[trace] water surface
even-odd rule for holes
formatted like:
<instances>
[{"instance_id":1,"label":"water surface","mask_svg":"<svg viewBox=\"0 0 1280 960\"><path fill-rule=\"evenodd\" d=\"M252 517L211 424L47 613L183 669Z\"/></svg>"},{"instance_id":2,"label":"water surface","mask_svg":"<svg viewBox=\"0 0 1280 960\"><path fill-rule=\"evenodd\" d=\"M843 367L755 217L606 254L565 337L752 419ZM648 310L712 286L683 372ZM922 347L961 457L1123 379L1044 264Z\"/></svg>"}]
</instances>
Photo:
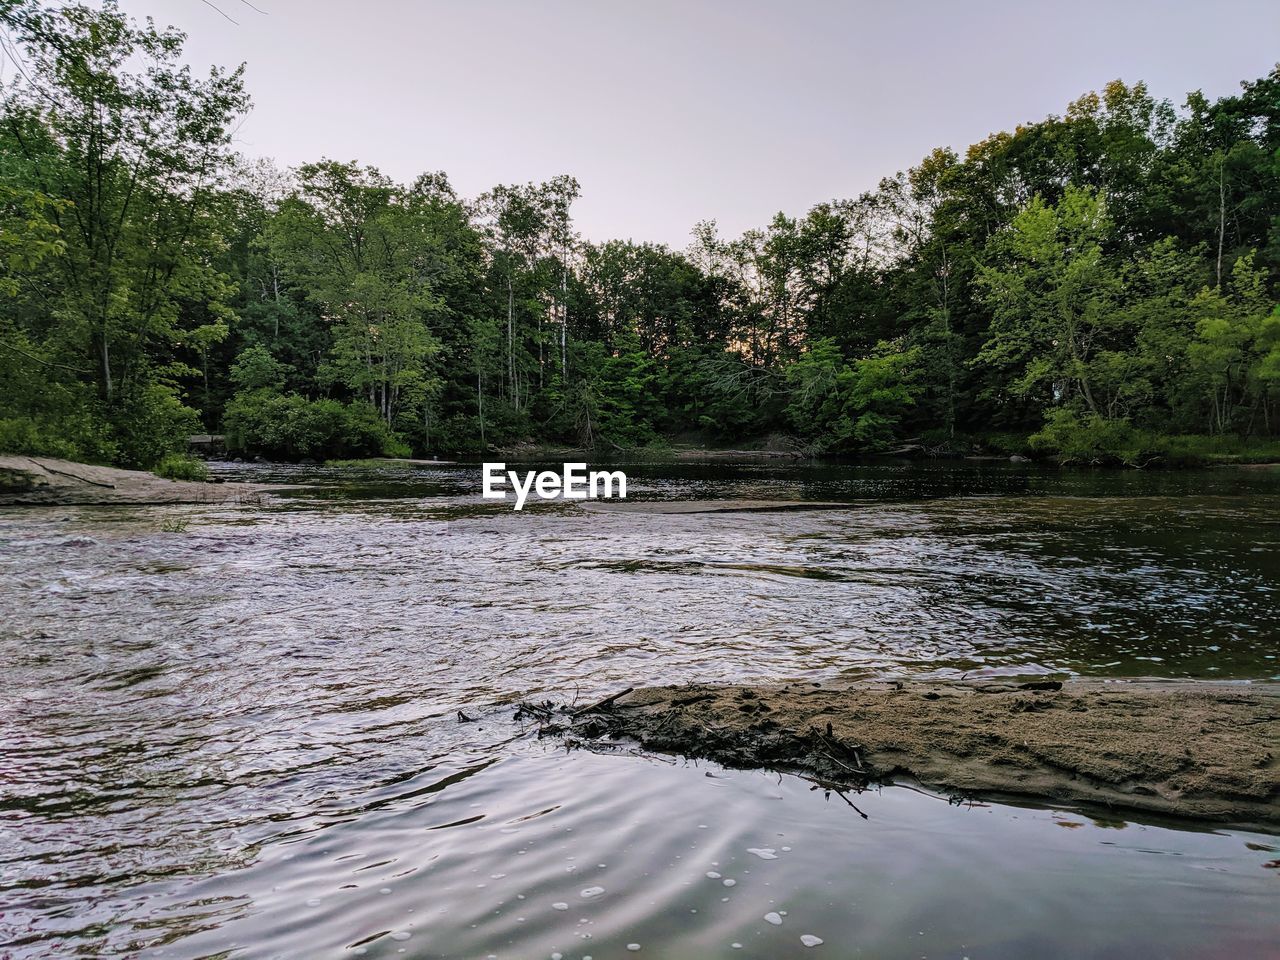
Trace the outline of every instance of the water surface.
<instances>
[{"instance_id":1,"label":"water surface","mask_svg":"<svg viewBox=\"0 0 1280 960\"><path fill-rule=\"evenodd\" d=\"M151 508L20 509L0 517L0 957L88 956L267 957L563 957L690 956L1267 956L1277 942L1275 840L1261 835L1111 820L1094 811L964 806L900 787L849 798L865 815L799 778L719 770L645 756L567 754L512 723L512 704L528 696L582 701L628 684L692 681L1027 675L1247 679L1278 678L1280 474L1252 469L1150 474L1048 471L1007 466L717 466L627 466L635 499L775 499L846 503L844 510L636 516L544 503L520 513L480 499L476 466L350 469L225 465L225 476L312 484L258 504Z\"/></svg>"}]
</instances>

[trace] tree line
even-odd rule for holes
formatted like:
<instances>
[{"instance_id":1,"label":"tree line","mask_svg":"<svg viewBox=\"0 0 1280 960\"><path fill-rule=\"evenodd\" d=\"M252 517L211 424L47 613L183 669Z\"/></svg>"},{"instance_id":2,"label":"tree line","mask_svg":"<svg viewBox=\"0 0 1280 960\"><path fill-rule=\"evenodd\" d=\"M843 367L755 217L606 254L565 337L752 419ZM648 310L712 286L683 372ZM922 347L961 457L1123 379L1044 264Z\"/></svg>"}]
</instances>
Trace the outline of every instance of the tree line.
<instances>
[{"instance_id":1,"label":"tree line","mask_svg":"<svg viewBox=\"0 0 1280 960\"><path fill-rule=\"evenodd\" d=\"M197 72L182 63L183 34L130 20L111 0L94 7L0 0L4 53L12 66L0 106L0 450L150 467L197 432L225 430L235 450L288 459L419 453L475 453L525 442L565 443L605 453L674 440L735 444L773 436L810 453L1036 451L1064 459L1145 462L1200 448L1263 445L1280 433L1280 67L1214 102L1194 92L1179 106L1117 80L1069 105L1064 113L987 137L961 154L943 147L855 199L831 201L728 238L710 221L695 225L687 250L630 241L585 242L574 228L575 179L497 186L477 198L460 198L440 171L401 184L368 165L324 159L285 170L235 154L232 136L250 106L242 68Z\"/></svg>"}]
</instances>

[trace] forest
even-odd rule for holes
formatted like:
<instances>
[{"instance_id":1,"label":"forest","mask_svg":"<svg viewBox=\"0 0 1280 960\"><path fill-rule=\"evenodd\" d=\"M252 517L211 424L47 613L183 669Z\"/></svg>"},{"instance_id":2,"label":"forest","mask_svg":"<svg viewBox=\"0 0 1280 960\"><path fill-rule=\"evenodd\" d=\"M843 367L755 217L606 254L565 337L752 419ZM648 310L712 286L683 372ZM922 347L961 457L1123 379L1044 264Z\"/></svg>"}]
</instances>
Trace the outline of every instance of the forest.
<instances>
[{"instance_id":1,"label":"forest","mask_svg":"<svg viewBox=\"0 0 1280 960\"><path fill-rule=\"evenodd\" d=\"M1280 67L1215 101L1193 91L1175 105L1139 83L1110 82L1044 119L990 135L961 153L942 147L858 197L827 201L732 237L711 221L694 224L687 249L630 241L586 242L574 228L575 178L496 186L478 197L459 197L442 171L402 184L361 162L321 158L289 170L236 153L233 134L251 106L243 67L196 70L184 64L182 33L130 19L113 4L53 8L32 0L0 0L6 68L0 122L0 450L151 469L183 452L192 433L225 433L233 454L294 461L379 456L471 456L528 444L571 446L602 456L675 444L772 446L808 455L862 455L907 450L923 455L1017 454L1080 463L1178 463L1213 455L1280 456Z\"/></svg>"}]
</instances>

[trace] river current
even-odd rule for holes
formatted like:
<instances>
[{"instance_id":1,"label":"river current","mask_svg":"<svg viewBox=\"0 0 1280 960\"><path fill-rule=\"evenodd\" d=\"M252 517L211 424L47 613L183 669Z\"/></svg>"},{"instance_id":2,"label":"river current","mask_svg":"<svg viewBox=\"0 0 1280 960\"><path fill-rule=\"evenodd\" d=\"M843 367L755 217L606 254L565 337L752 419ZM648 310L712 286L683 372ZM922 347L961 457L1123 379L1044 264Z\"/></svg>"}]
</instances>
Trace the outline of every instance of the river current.
<instances>
[{"instance_id":1,"label":"river current","mask_svg":"<svg viewBox=\"0 0 1280 960\"><path fill-rule=\"evenodd\" d=\"M1280 680L1280 471L1070 472L1019 465L627 465L633 501L782 500L825 508L759 512L641 513L533 502L523 511L481 500L478 464L338 468L219 464L220 477L295 485L237 505L5 509L0 521L0 957L671 957L1270 957L1280 952L1276 837L1169 822L1122 820L1095 810L962 804L902 785L857 796L858 811L797 776L735 771L627 750L601 756L538 740L512 718L523 698L585 702L625 686L689 681L1020 676Z\"/></svg>"}]
</instances>

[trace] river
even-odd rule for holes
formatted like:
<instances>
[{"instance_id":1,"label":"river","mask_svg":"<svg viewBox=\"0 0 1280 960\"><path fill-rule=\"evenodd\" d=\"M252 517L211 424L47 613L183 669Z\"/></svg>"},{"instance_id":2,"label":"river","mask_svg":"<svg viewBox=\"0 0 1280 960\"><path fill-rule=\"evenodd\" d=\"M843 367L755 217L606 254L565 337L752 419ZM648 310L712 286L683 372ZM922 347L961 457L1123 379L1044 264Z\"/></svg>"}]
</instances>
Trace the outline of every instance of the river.
<instances>
[{"instance_id":1,"label":"river","mask_svg":"<svg viewBox=\"0 0 1280 960\"><path fill-rule=\"evenodd\" d=\"M300 485L246 505L4 509L0 522L0 957L625 957L972 957L1268 957L1280 943L1275 836L1047 807L953 803L901 785L856 796L860 812L798 777L731 770L628 750L599 755L536 739L511 718L521 698L584 702L625 686L686 681L1008 676L1280 680L1280 469L1097 473L983 463L920 465L628 465L632 500L786 500L826 509L653 515L538 502L520 512L480 498L478 465L342 468L215 464L220 477Z\"/></svg>"}]
</instances>

